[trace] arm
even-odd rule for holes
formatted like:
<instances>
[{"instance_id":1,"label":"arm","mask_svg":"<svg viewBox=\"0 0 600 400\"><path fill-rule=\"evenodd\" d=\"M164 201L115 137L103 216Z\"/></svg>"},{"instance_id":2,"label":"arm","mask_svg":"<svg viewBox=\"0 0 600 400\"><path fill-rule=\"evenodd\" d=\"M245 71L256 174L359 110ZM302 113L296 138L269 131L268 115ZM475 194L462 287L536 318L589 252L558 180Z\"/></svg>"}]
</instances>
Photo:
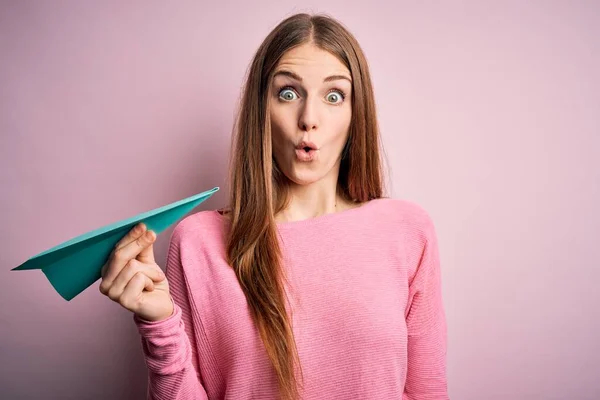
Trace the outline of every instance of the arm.
<instances>
[{"instance_id":1,"label":"arm","mask_svg":"<svg viewBox=\"0 0 600 400\"><path fill-rule=\"evenodd\" d=\"M165 400L169 399L186 400L208 400L208 396L200 381L195 367L197 360L192 311L180 256L180 235L177 226L171 237L167 259L166 273L171 296L174 302L174 310L173 315L165 320L157 322L144 321L134 315L134 319L141 336L143 352L148 370L148 399Z\"/></svg>"},{"instance_id":2,"label":"arm","mask_svg":"<svg viewBox=\"0 0 600 400\"><path fill-rule=\"evenodd\" d=\"M436 231L431 221L428 217L424 232L424 245L422 249L421 257L416 268L409 278L409 295L406 313L408 336L408 368L403 400L445 400L449 399L447 391L446 368L446 325L445 314L442 301L440 263Z\"/></svg>"}]
</instances>

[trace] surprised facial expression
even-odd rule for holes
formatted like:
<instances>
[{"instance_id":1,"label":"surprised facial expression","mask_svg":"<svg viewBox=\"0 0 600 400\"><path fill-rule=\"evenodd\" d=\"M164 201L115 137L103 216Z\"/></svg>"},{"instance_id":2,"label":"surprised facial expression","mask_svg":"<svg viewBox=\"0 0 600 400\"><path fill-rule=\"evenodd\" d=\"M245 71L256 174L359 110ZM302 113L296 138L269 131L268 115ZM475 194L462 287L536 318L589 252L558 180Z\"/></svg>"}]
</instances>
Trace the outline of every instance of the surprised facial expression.
<instances>
[{"instance_id":1,"label":"surprised facial expression","mask_svg":"<svg viewBox=\"0 0 600 400\"><path fill-rule=\"evenodd\" d=\"M300 185L307 185L339 172L341 154L348 137L352 112L351 106L352 84L350 72L342 62L330 53L310 43L294 48L285 53L276 67L270 94L270 114L272 135L273 155L279 167L291 182Z\"/></svg>"}]
</instances>

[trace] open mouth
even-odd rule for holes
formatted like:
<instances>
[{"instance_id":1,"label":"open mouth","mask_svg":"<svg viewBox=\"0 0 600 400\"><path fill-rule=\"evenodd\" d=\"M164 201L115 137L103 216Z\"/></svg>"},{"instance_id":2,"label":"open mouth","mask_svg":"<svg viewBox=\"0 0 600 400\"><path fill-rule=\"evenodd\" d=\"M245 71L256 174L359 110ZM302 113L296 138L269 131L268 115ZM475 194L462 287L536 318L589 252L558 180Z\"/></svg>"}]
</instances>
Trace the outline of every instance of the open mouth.
<instances>
[{"instance_id":1,"label":"open mouth","mask_svg":"<svg viewBox=\"0 0 600 400\"><path fill-rule=\"evenodd\" d=\"M296 149L306 151L304 152L308 153L313 150L317 150L318 149L316 145L314 143L310 142L302 141L296 148Z\"/></svg>"},{"instance_id":2,"label":"open mouth","mask_svg":"<svg viewBox=\"0 0 600 400\"><path fill-rule=\"evenodd\" d=\"M317 159L318 147L314 143L310 142L305 142L305 141L300 143L300 144L296 146L296 155L298 160L303 161L312 161Z\"/></svg>"}]
</instances>

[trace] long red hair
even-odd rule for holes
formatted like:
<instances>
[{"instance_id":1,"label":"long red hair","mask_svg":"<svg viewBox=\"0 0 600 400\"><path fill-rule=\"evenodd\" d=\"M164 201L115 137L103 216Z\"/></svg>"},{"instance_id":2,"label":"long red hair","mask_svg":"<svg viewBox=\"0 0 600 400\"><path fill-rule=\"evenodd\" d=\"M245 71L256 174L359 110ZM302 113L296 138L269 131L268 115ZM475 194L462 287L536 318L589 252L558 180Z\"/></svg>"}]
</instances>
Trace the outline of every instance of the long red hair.
<instances>
[{"instance_id":1,"label":"long red hair","mask_svg":"<svg viewBox=\"0 0 600 400\"><path fill-rule=\"evenodd\" d=\"M281 397L287 400L298 399L301 385L301 370L287 306L284 288L285 276L281 263L281 255L275 219L275 215L287 206L288 199L288 182L273 159L268 97L275 67L284 53L297 46L310 42L337 57L349 70L353 79L352 112L349 136L343 151L338 182L338 191L347 201L359 203L382 197L383 188L380 143L372 84L366 59L356 39L341 23L326 15L312 15L301 13L285 19L272 30L257 50L248 71L234 130L230 171L230 226L226 247L228 261L234 269L278 380Z\"/></svg>"}]
</instances>

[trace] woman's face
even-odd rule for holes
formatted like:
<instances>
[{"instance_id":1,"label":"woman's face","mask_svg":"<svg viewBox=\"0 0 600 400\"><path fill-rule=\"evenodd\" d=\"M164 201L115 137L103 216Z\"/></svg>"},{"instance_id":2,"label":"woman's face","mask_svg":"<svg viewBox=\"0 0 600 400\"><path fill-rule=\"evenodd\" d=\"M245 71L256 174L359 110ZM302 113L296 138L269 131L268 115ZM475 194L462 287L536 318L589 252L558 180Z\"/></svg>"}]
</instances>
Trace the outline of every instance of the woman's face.
<instances>
[{"instance_id":1,"label":"woman's face","mask_svg":"<svg viewBox=\"0 0 600 400\"><path fill-rule=\"evenodd\" d=\"M348 137L351 118L351 74L344 64L331 54L309 43L295 48L285 53L276 67L270 94L270 112L274 158L282 172L294 183L304 185L318 181L328 176L337 179L342 151Z\"/></svg>"}]
</instances>

